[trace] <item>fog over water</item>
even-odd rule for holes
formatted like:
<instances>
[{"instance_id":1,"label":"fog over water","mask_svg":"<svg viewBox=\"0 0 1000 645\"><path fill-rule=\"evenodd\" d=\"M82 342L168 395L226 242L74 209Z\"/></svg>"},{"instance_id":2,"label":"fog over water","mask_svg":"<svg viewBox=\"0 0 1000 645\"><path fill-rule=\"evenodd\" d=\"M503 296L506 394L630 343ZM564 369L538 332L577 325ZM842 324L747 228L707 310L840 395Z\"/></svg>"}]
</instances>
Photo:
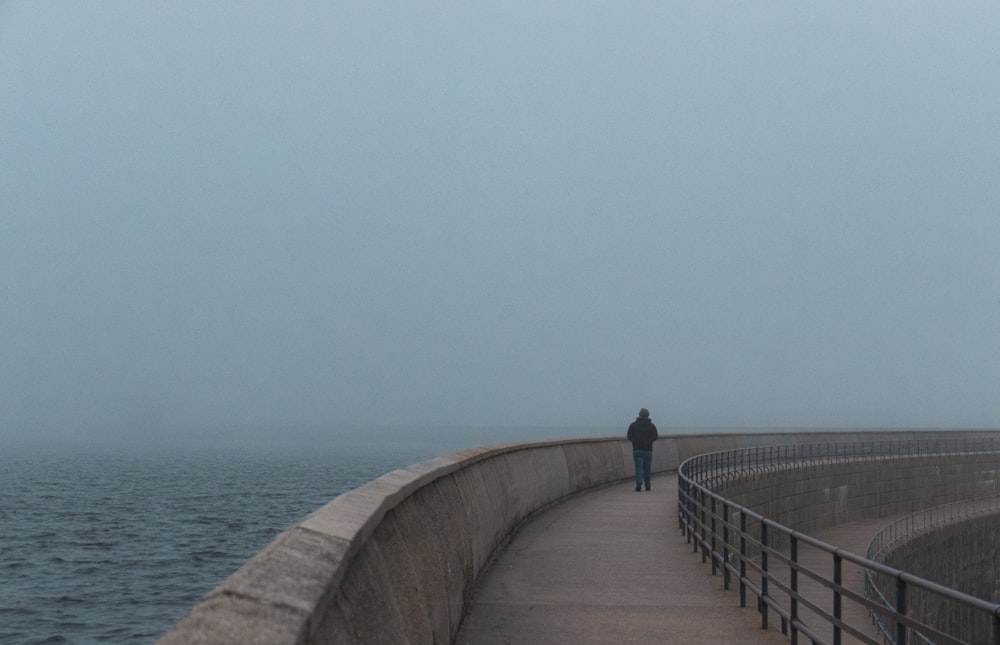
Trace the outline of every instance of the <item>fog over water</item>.
<instances>
[{"instance_id":1,"label":"fog over water","mask_svg":"<svg viewBox=\"0 0 1000 645\"><path fill-rule=\"evenodd\" d=\"M591 2L458 3L14 0L0 6L0 437L155 437L182 426L576 426L622 428L645 406L661 428L729 426L1000 427L1000 7L997 3Z\"/></svg>"}]
</instances>

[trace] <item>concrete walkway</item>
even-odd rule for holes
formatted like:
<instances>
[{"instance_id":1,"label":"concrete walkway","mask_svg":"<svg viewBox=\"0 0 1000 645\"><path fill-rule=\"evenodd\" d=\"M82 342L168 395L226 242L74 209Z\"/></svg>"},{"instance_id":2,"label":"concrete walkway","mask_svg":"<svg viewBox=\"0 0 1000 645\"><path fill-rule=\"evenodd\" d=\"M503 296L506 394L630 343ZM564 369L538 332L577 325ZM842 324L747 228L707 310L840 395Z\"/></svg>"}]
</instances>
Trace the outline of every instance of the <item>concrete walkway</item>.
<instances>
[{"instance_id":1,"label":"concrete walkway","mask_svg":"<svg viewBox=\"0 0 1000 645\"><path fill-rule=\"evenodd\" d=\"M574 497L547 510L526 523L481 578L455 643L461 645L599 644L710 643L775 644L789 642L776 628L761 630L756 609L739 607L736 589L724 591L722 575L712 576L710 564L704 564L678 529L675 474L655 477L653 491L636 493L630 481ZM757 605L750 594L748 604Z\"/></svg>"}]
</instances>

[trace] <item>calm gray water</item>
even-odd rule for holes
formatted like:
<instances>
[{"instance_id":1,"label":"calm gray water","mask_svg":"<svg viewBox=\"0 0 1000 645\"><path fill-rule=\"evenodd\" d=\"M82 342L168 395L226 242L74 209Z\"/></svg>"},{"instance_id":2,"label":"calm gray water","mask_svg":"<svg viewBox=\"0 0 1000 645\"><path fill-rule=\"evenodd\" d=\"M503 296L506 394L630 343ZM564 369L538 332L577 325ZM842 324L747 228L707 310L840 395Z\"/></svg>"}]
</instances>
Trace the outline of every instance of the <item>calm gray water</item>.
<instances>
[{"instance_id":1,"label":"calm gray water","mask_svg":"<svg viewBox=\"0 0 1000 645\"><path fill-rule=\"evenodd\" d=\"M400 429L300 437L241 439L178 445L81 447L54 443L0 447L0 641L7 645L46 643L149 643L154 641L212 589L283 530L334 497L391 470L468 447L523 440L606 435L607 431L517 429L482 431Z\"/></svg>"}]
</instances>

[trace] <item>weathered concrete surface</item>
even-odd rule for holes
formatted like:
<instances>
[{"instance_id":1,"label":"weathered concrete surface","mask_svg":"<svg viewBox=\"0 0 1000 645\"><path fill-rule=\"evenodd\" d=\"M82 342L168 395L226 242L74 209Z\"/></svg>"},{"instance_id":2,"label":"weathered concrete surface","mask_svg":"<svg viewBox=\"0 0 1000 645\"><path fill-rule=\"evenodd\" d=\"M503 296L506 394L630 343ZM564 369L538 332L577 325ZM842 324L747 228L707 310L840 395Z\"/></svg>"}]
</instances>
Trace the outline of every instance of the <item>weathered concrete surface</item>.
<instances>
[{"instance_id":1,"label":"weathered concrete surface","mask_svg":"<svg viewBox=\"0 0 1000 645\"><path fill-rule=\"evenodd\" d=\"M1000 531L1000 516L994 499L978 508L979 515L961 517L962 512L976 512L975 503L957 504L951 509L955 517L925 526L888 547L882 554L883 561L890 566L907 571L931 581L991 603L996 603L1000 597ZM959 637L965 642L982 643L993 642L992 614L987 611L958 610L956 603L929 591L911 585L906 592L909 615ZM887 597L893 598L893 580L882 576L880 586Z\"/></svg>"},{"instance_id":2,"label":"weathered concrete surface","mask_svg":"<svg viewBox=\"0 0 1000 645\"><path fill-rule=\"evenodd\" d=\"M531 514L568 495L626 477L631 469L631 453L622 437L514 444L472 449L395 471L340 496L282 534L206 597L189 615L160 640L163 645L198 643L267 644L344 643L358 644L450 643L458 628L466 602L479 574L497 549ZM654 469L666 470L669 452L654 456Z\"/></svg>"},{"instance_id":3,"label":"weathered concrete surface","mask_svg":"<svg viewBox=\"0 0 1000 645\"><path fill-rule=\"evenodd\" d=\"M456 633L480 573L504 542L536 513L573 494L629 477L633 469L630 445L621 437L501 445L468 450L393 472L338 497L281 535L211 593L161 640L162 645L206 643L307 645L313 643L447 644ZM997 434L947 431L898 431L763 432L662 436L654 451L654 472L673 471L687 457L714 450L804 442L951 437ZM634 625L648 624L656 609L634 610ZM672 517L661 525L664 541L679 537ZM664 481L648 498L675 492ZM787 491L769 491L780 499ZM621 540L607 534L609 545ZM669 516L676 508L662 509ZM691 606L685 614L701 610Z\"/></svg>"},{"instance_id":4,"label":"weathered concrete surface","mask_svg":"<svg viewBox=\"0 0 1000 645\"><path fill-rule=\"evenodd\" d=\"M653 477L653 491L635 493L632 482L620 483L564 501L526 523L487 571L481 577L455 643L459 645L603 644L696 643L733 643L758 644L788 643L777 629L760 630L757 611L738 607L738 593L724 590L722 576L716 576L687 543L677 524L675 475Z\"/></svg>"},{"instance_id":5,"label":"weathered concrete surface","mask_svg":"<svg viewBox=\"0 0 1000 645\"><path fill-rule=\"evenodd\" d=\"M730 479L714 489L737 504L745 506L790 528L809 534L839 524L906 513L954 502L996 497L1000 492L1000 452L957 452L949 453L839 461L809 461Z\"/></svg>"}]
</instances>

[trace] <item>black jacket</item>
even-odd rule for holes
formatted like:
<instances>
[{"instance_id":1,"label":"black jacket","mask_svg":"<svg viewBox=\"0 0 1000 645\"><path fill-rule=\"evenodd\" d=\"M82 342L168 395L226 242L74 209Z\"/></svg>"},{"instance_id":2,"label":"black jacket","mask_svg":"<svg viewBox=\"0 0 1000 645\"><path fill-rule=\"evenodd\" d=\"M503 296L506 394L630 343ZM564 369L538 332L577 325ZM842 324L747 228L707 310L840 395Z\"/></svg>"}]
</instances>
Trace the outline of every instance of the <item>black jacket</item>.
<instances>
[{"instance_id":1,"label":"black jacket","mask_svg":"<svg viewBox=\"0 0 1000 645\"><path fill-rule=\"evenodd\" d=\"M634 450L652 451L653 447L653 442L657 441L658 435L657 428L649 418L637 418L629 427L627 433L627 439L631 441Z\"/></svg>"}]
</instances>

